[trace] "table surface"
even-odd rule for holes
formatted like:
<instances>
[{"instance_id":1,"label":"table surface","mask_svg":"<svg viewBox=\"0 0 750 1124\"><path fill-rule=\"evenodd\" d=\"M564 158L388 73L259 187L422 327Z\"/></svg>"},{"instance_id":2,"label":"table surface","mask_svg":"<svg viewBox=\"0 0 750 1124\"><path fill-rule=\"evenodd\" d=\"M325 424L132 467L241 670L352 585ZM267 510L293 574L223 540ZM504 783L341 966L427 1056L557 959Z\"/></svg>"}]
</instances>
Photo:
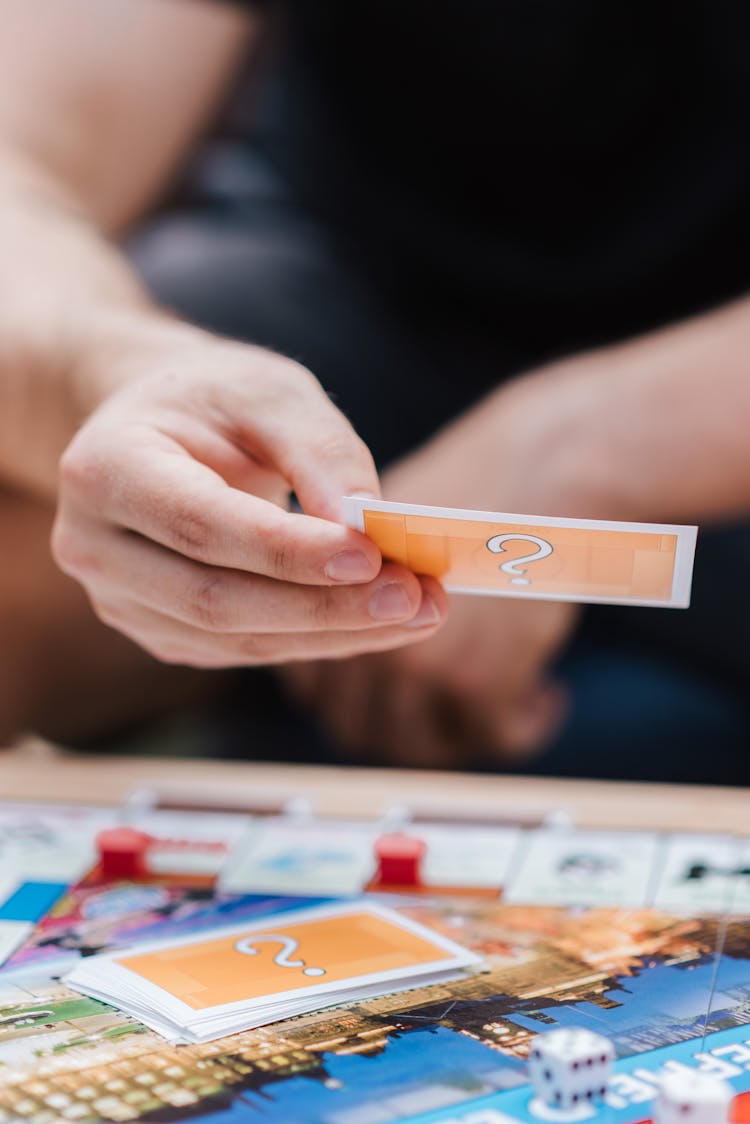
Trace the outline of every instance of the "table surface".
<instances>
[{"instance_id":1,"label":"table surface","mask_svg":"<svg viewBox=\"0 0 750 1124\"><path fill-rule=\"evenodd\" d=\"M101 757L63 753L43 743L33 742L0 753L0 799L10 799L118 804L133 793L155 794L159 802L176 806L245 810L279 808L292 797L305 797L320 814L344 816L374 816L400 805L407 805L416 815L485 821L504 820L537 823L551 812L568 813L575 824L588 827L731 832L750 834L750 789L647 784L439 772L293 765L170 758Z\"/></svg>"}]
</instances>

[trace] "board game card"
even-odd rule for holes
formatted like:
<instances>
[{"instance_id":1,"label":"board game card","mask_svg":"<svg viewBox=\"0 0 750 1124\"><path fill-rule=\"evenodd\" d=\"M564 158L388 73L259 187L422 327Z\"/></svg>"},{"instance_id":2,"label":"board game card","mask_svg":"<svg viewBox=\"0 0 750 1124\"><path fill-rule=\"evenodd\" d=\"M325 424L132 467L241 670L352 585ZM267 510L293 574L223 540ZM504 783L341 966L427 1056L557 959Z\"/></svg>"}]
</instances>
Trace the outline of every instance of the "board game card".
<instances>
[{"instance_id":1,"label":"board game card","mask_svg":"<svg viewBox=\"0 0 750 1124\"><path fill-rule=\"evenodd\" d=\"M567 906L619 906L631 908L644 906L647 902L659 843L657 835L651 833L592 831L562 831L553 829L528 833L524 852L504 892L504 898L507 902Z\"/></svg>"},{"instance_id":2,"label":"board game card","mask_svg":"<svg viewBox=\"0 0 750 1124\"><path fill-rule=\"evenodd\" d=\"M399 561L415 572L437 577L449 592L566 601L685 608L689 605L697 527L691 526L618 522L502 513L424 506L349 496L342 501L346 524L365 533L388 559Z\"/></svg>"},{"instance_id":3,"label":"board game card","mask_svg":"<svg viewBox=\"0 0 750 1124\"><path fill-rule=\"evenodd\" d=\"M342 896L358 893L372 875L375 863L374 846L377 830L375 823L335 821L313 821L301 823L283 819L257 821L235 846L220 877L219 886L223 893L280 893L315 896Z\"/></svg>"},{"instance_id":4,"label":"board game card","mask_svg":"<svg viewBox=\"0 0 750 1124\"><path fill-rule=\"evenodd\" d=\"M691 834L674 834L666 840L661 868L654 893L653 906L659 909L697 913L750 913L750 847L746 841L726 836Z\"/></svg>"},{"instance_id":5,"label":"board game card","mask_svg":"<svg viewBox=\"0 0 750 1124\"><path fill-rule=\"evenodd\" d=\"M513 827L503 828L418 824L413 831L427 844L420 878L426 887L492 889L499 891L504 884L522 836L521 830Z\"/></svg>"},{"instance_id":6,"label":"board game card","mask_svg":"<svg viewBox=\"0 0 750 1124\"><path fill-rule=\"evenodd\" d=\"M214 879L225 866L231 850L247 832L252 818L245 814L200 812L157 808L137 810L134 814L129 810L127 826L146 833L155 841L147 851L146 866L151 875L197 876L204 875Z\"/></svg>"},{"instance_id":7,"label":"board game card","mask_svg":"<svg viewBox=\"0 0 750 1124\"><path fill-rule=\"evenodd\" d=\"M95 839L99 831L111 826L115 814L112 809L92 807L0 802L0 870L4 879L15 877L16 884L26 881L61 882L73 882L82 876L93 863L96 857Z\"/></svg>"},{"instance_id":8,"label":"board game card","mask_svg":"<svg viewBox=\"0 0 750 1124\"><path fill-rule=\"evenodd\" d=\"M114 1005L174 1041L200 1042L346 1001L351 1002L410 987L456 978L462 970L480 962L477 956L439 933L379 905L362 901L289 912L257 922L181 940L136 947L125 953L104 954L82 962L64 979L71 988Z\"/></svg>"}]
</instances>

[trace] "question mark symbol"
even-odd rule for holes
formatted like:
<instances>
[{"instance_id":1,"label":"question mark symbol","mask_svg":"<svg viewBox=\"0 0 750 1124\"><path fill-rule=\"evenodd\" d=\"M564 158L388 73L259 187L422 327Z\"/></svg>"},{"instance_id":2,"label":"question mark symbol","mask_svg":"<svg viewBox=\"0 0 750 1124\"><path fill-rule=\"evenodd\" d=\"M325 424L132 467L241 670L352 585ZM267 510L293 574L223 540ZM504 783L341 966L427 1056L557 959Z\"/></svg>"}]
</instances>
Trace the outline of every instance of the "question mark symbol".
<instances>
[{"instance_id":1,"label":"question mark symbol","mask_svg":"<svg viewBox=\"0 0 750 1124\"><path fill-rule=\"evenodd\" d=\"M486 545L489 550L496 554L504 552L506 543L514 540L532 543L538 548L533 552L505 562L499 567L502 572L508 575L515 575L510 578L511 584L522 585L529 585L531 580L522 576L526 569L519 568L522 564L540 560L553 554L553 547L548 541L532 535L509 533L494 536L487 541Z\"/></svg>"},{"instance_id":2,"label":"question mark symbol","mask_svg":"<svg viewBox=\"0 0 750 1124\"><path fill-rule=\"evenodd\" d=\"M253 946L262 943L280 943L283 948L274 956L274 963L283 968L303 968L303 974L307 976L321 976L325 974L325 969L314 967L306 967L303 959L294 960L288 959L299 949L299 942L293 938L284 935L272 934L266 934L254 938L250 937L244 938L234 944L237 952L249 955L258 955L260 950Z\"/></svg>"}]
</instances>

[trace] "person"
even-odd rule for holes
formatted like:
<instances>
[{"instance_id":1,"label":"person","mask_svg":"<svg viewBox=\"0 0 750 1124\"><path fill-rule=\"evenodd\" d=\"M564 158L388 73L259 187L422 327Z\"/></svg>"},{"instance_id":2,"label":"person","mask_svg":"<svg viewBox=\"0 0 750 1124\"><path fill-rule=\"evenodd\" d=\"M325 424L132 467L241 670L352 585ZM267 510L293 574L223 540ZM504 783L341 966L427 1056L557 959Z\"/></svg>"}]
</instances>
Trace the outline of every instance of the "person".
<instances>
[{"instance_id":1,"label":"person","mask_svg":"<svg viewBox=\"0 0 750 1124\"><path fill-rule=\"evenodd\" d=\"M742 576L748 554L747 340L748 86L741 48L749 20L742 4L689 4L676 27L667 9L609 7L469 3L443 12L387 3L361 11L340 2L254 6L198 0L3 1L0 82L0 274L2 539L0 741L26 729L78 742L223 689L223 668L280 665L288 689L351 753L404 763L534 767L545 768L738 780L745 776L748 656ZM684 614L625 609L580 616L567 604L447 599L437 583L382 560L370 542L338 522L342 494L380 492L395 499L497 510L715 525L701 542L694 608Z\"/></svg>"}]
</instances>

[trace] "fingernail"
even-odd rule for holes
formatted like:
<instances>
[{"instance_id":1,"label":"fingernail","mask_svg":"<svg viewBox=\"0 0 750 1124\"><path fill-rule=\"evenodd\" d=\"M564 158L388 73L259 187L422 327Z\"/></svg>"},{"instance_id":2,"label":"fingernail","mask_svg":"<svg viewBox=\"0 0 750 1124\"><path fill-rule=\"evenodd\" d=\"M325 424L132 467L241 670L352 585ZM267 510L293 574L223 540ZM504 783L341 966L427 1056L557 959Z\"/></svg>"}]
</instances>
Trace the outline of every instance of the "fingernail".
<instances>
[{"instance_id":1,"label":"fingernail","mask_svg":"<svg viewBox=\"0 0 750 1124\"><path fill-rule=\"evenodd\" d=\"M341 582L354 582L371 580L374 575L374 568L372 563L363 552L351 550L342 552L332 557L324 569L328 579Z\"/></svg>"},{"instance_id":2,"label":"fingernail","mask_svg":"<svg viewBox=\"0 0 750 1124\"><path fill-rule=\"evenodd\" d=\"M412 604L403 586L397 582L390 582L380 586L371 599L369 609L371 616L379 620L397 620L408 616L411 610Z\"/></svg>"},{"instance_id":3,"label":"fingernail","mask_svg":"<svg viewBox=\"0 0 750 1124\"><path fill-rule=\"evenodd\" d=\"M423 592L422 601L419 609L416 615L410 620L404 623L404 627L409 628L419 628L431 626L439 622L441 618L440 612L436 603L428 594Z\"/></svg>"}]
</instances>

